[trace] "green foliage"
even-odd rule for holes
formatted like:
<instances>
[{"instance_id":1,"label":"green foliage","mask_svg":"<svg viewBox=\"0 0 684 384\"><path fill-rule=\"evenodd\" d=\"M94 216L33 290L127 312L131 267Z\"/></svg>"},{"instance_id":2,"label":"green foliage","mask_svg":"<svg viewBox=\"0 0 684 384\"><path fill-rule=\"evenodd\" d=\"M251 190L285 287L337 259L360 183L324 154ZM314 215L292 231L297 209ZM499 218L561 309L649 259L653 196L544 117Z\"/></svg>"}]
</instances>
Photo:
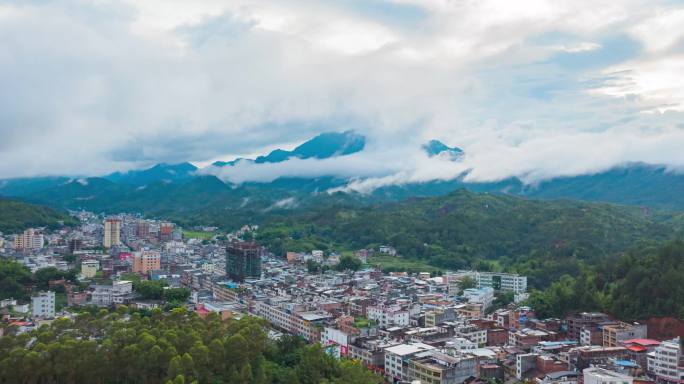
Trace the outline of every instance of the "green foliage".
<instances>
[{"instance_id":1,"label":"green foliage","mask_svg":"<svg viewBox=\"0 0 684 384\"><path fill-rule=\"evenodd\" d=\"M474 278L470 277L471 276L466 276L458 283L459 289L462 290L473 288L476 288L477 284L477 283Z\"/></svg>"},{"instance_id":2,"label":"green foliage","mask_svg":"<svg viewBox=\"0 0 684 384\"><path fill-rule=\"evenodd\" d=\"M44 206L35 205L19 201L0 198L0 232L11 233L18 233L30 227L48 227L52 229L60 227L59 221L63 221L67 225L77 225L77 220L65 214Z\"/></svg>"},{"instance_id":3,"label":"green foliage","mask_svg":"<svg viewBox=\"0 0 684 384\"><path fill-rule=\"evenodd\" d=\"M667 316L674 315L684 320L684 242L677 240L660 247L649 247L631 251L619 259L614 266L604 265L600 273L613 281L605 286L606 292L610 297L610 308L611 312L628 319L637 319L646 314L658 316Z\"/></svg>"},{"instance_id":4,"label":"green foliage","mask_svg":"<svg viewBox=\"0 0 684 384\"><path fill-rule=\"evenodd\" d=\"M133 283L133 288L135 292L139 294L141 299L148 300L161 300L163 296L164 287L168 284L163 280L156 281L140 280Z\"/></svg>"},{"instance_id":5,"label":"green foliage","mask_svg":"<svg viewBox=\"0 0 684 384\"><path fill-rule=\"evenodd\" d=\"M13 261L0 260L0 299L13 298L25 301L29 300L30 296L30 292L28 289L33 285L34 281L33 277L29 269L22 265Z\"/></svg>"},{"instance_id":6,"label":"green foliage","mask_svg":"<svg viewBox=\"0 0 684 384\"><path fill-rule=\"evenodd\" d=\"M34 279L36 284L36 288L40 290L44 290L48 289L49 285L49 281L54 280L59 280L64 279L70 282L75 282L78 280L76 278L77 274L75 270L63 271L58 270L54 267L48 267L37 270L34 274Z\"/></svg>"},{"instance_id":7,"label":"green foliage","mask_svg":"<svg viewBox=\"0 0 684 384\"><path fill-rule=\"evenodd\" d=\"M203 319L182 309L177 309L167 314L155 309L145 318L135 311L126 319L125 311L109 312L105 311L80 313L73 322L67 319L58 319L53 324L20 336L6 335L0 341L0 383L144 383L148 384L179 383L381 383L381 378L353 363L337 361L325 354L318 345L306 345L298 338L286 336L279 342L269 342L263 330L263 320L249 317L223 322L215 314ZM36 342L28 343L34 337Z\"/></svg>"},{"instance_id":8,"label":"green foliage","mask_svg":"<svg viewBox=\"0 0 684 384\"><path fill-rule=\"evenodd\" d=\"M585 267L575 276L565 275L558 281L553 283L548 290L532 292L529 303L540 316L563 316L571 312L591 310L602 310L613 314L622 319L637 320L653 316L674 316L684 320L684 246L684 242L677 240L658 247L644 245L633 249L616 259L609 259L594 268Z\"/></svg>"},{"instance_id":9,"label":"green foliage","mask_svg":"<svg viewBox=\"0 0 684 384\"><path fill-rule=\"evenodd\" d=\"M306 263L307 271L312 274L316 274L320 273L324 271L324 267L322 264L311 259L308 259Z\"/></svg>"},{"instance_id":10,"label":"green foliage","mask_svg":"<svg viewBox=\"0 0 684 384\"><path fill-rule=\"evenodd\" d=\"M334 268L338 271L357 271L361 268L362 262L357 258L349 255L345 255L340 257L339 263Z\"/></svg>"},{"instance_id":11,"label":"green foliage","mask_svg":"<svg viewBox=\"0 0 684 384\"><path fill-rule=\"evenodd\" d=\"M515 271L528 274L531 287L545 288L565 274L574 275L586 264L594 265L609 256L627 249L639 239L666 241L673 237L681 223L676 222L675 216L647 213L638 208L576 201L538 201L503 195L481 194L460 190L445 196L433 198L413 199L398 203L359 208L336 206L313 210L262 226L257 239L276 253L309 248L311 244L325 244L329 249L348 250L366 248L379 244L392 244L405 260L416 260L444 269L476 268L481 270L498 269Z\"/></svg>"}]
</instances>

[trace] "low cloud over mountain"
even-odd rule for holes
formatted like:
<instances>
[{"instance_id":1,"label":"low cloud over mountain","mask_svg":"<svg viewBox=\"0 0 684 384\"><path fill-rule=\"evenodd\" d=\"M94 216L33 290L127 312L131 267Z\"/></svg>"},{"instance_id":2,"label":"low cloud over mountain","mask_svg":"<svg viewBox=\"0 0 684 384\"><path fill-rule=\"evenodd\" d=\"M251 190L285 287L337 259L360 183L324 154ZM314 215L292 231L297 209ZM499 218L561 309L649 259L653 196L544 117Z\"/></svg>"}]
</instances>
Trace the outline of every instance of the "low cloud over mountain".
<instances>
[{"instance_id":1,"label":"low cloud over mountain","mask_svg":"<svg viewBox=\"0 0 684 384\"><path fill-rule=\"evenodd\" d=\"M469 181L493 181L515 176L531 184L550 178L599 172L627 162L658 163L676 170L684 165L682 51L684 8L670 1L576 1L561 7L548 0L507 6L499 1L458 2L432 1L324 2L278 1L183 2L173 1L118 2L5 2L0 4L0 69L0 178L45 175L87 176L189 162L202 166L216 162L252 157L256 163L242 161L214 173L234 182L272 180L278 177L328 175L359 178L358 187L451 178L467 169ZM296 145L323 132L350 130L366 137L364 150L333 159L289 155ZM458 164L439 156L427 157L420 147L435 138L466 153ZM276 147L284 151L271 154L283 164L256 160Z\"/></svg>"}]
</instances>

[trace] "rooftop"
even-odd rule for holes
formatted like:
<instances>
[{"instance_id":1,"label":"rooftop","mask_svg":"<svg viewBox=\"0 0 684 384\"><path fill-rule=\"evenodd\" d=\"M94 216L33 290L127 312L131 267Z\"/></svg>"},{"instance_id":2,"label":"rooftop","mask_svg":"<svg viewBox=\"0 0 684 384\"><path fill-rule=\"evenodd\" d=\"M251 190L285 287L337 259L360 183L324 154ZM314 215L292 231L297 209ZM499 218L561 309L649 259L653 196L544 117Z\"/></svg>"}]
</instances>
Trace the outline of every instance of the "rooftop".
<instances>
[{"instance_id":1,"label":"rooftop","mask_svg":"<svg viewBox=\"0 0 684 384\"><path fill-rule=\"evenodd\" d=\"M412 354L423 351L431 350L435 348L427 344L419 343L411 343L409 344L402 344L387 348L386 351L400 356L404 356Z\"/></svg>"}]
</instances>

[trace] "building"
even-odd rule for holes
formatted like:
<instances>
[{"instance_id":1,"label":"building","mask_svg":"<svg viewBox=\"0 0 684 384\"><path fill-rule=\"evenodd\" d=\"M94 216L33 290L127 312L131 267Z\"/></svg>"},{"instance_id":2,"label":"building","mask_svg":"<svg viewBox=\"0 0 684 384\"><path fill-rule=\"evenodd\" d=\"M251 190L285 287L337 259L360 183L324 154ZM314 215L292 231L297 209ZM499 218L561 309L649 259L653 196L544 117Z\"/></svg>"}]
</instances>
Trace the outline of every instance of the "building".
<instances>
[{"instance_id":1,"label":"building","mask_svg":"<svg viewBox=\"0 0 684 384\"><path fill-rule=\"evenodd\" d=\"M173 232L175 227L173 223L169 222L161 222L159 228L159 240L162 241L171 241L173 238Z\"/></svg>"},{"instance_id":2,"label":"building","mask_svg":"<svg viewBox=\"0 0 684 384\"><path fill-rule=\"evenodd\" d=\"M139 220L136 224L136 234L137 238L141 239L145 239L149 238L150 234L150 224L148 221L144 220Z\"/></svg>"},{"instance_id":3,"label":"building","mask_svg":"<svg viewBox=\"0 0 684 384\"><path fill-rule=\"evenodd\" d=\"M105 248L109 248L121 245L121 227L122 223L121 219L117 218L106 218L104 225L104 232L103 245Z\"/></svg>"},{"instance_id":4,"label":"building","mask_svg":"<svg viewBox=\"0 0 684 384\"><path fill-rule=\"evenodd\" d=\"M665 341L655 348L655 352L648 361L648 371L655 376L658 383L672 383L680 384L684 383L684 349L682 339L676 337L676 339Z\"/></svg>"},{"instance_id":5,"label":"building","mask_svg":"<svg viewBox=\"0 0 684 384\"><path fill-rule=\"evenodd\" d=\"M95 277L99 268L99 261L95 260L84 260L81 264L81 275L86 279L90 279Z\"/></svg>"},{"instance_id":6,"label":"building","mask_svg":"<svg viewBox=\"0 0 684 384\"><path fill-rule=\"evenodd\" d=\"M605 369L597 367L592 367L584 369L583 374L583 380L584 384L633 384L634 378L630 376L619 373Z\"/></svg>"},{"instance_id":7,"label":"building","mask_svg":"<svg viewBox=\"0 0 684 384\"><path fill-rule=\"evenodd\" d=\"M51 318L55 318L55 293L51 291L47 291L45 292L40 292L39 294L32 297L32 317Z\"/></svg>"},{"instance_id":8,"label":"building","mask_svg":"<svg viewBox=\"0 0 684 384\"><path fill-rule=\"evenodd\" d=\"M475 278L478 288L493 288L494 290L509 291L517 293L522 293L526 292L527 286L527 277L516 274L489 272L475 272Z\"/></svg>"},{"instance_id":9,"label":"building","mask_svg":"<svg viewBox=\"0 0 684 384\"><path fill-rule=\"evenodd\" d=\"M647 338L647 328L646 324L618 322L620 323L605 325L602 327L603 331L603 347L613 347L622 346L624 341L632 339L643 339Z\"/></svg>"},{"instance_id":10,"label":"building","mask_svg":"<svg viewBox=\"0 0 684 384\"><path fill-rule=\"evenodd\" d=\"M44 239L43 234L36 231L32 228L29 228L21 234L16 236L14 240L13 245L15 249L20 249L24 250L31 249L38 249L42 248L44 243Z\"/></svg>"},{"instance_id":11,"label":"building","mask_svg":"<svg viewBox=\"0 0 684 384\"><path fill-rule=\"evenodd\" d=\"M574 340L580 340L581 336L581 330L587 328L592 329L596 329L599 324L610 322L610 318L607 314L595 312L583 312L578 314L568 315L566 318L568 338L569 337Z\"/></svg>"},{"instance_id":12,"label":"building","mask_svg":"<svg viewBox=\"0 0 684 384\"><path fill-rule=\"evenodd\" d=\"M157 270L161 269L161 257L160 252L151 250L142 250L134 253L133 262L133 272L144 274L146 274L150 271Z\"/></svg>"},{"instance_id":13,"label":"building","mask_svg":"<svg viewBox=\"0 0 684 384\"><path fill-rule=\"evenodd\" d=\"M231 279L242 283L246 278L257 279L261 278L261 248L258 244L251 242L234 242L227 245L226 256L226 272Z\"/></svg>"},{"instance_id":14,"label":"building","mask_svg":"<svg viewBox=\"0 0 684 384\"><path fill-rule=\"evenodd\" d=\"M490 287L485 287L481 288L471 288L463 290L463 296L467 299L469 303L482 304L482 311L485 311L492 303L494 299L494 289Z\"/></svg>"},{"instance_id":15,"label":"building","mask_svg":"<svg viewBox=\"0 0 684 384\"><path fill-rule=\"evenodd\" d=\"M458 384L462 383L471 376L475 377L477 368L476 360L473 356L463 355L458 357L448 355L432 350L426 352L420 353L410 360L409 367L409 375L412 380L420 380L421 383L444 384Z\"/></svg>"},{"instance_id":16,"label":"building","mask_svg":"<svg viewBox=\"0 0 684 384\"><path fill-rule=\"evenodd\" d=\"M96 285L94 290L91 295L91 302L95 305L105 307L115 304L123 304L130 301L133 295L132 282L130 281L121 280L119 281L115 281L110 285Z\"/></svg>"},{"instance_id":17,"label":"building","mask_svg":"<svg viewBox=\"0 0 684 384\"><path fill-rule=\"evenodd\" d=\"M418 353L435 349L432 346L421 343L407 343L385 348L385 361L384 366L386 378L390 381L410 381L411 379L409 366L412 357Z\"/></svg>"},{"instance_id":18,"label":"building","mask_svg":"<svg viewBox=\"0 0 684 384\"><path fill-rule=\"evenodd\" d=\"M380 327L399 326L409 326L409 312L400 308L399 306L369 306L367 309L367 319L376 321Z\"/></svg>"},{"instance_id":19,"label":"building","mask_svg":"<svg viewBox=\"0 0 684 384\"><path fill-rule=\"evenodd\" d=\"M536 368L536 362L539 355L535 353L531 353L527 354L520 354L516 355L516 379L520 380L524 380L526 377L526 373Z\"/></svg>"}]
</instances>

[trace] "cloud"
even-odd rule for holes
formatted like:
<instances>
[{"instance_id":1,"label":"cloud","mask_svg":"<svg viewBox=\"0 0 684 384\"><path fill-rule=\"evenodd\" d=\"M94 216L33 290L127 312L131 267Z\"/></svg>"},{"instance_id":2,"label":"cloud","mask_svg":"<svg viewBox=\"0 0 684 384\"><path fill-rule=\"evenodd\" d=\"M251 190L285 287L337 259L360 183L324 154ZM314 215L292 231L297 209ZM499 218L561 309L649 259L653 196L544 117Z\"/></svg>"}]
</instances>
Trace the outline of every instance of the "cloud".
<instances>
[{"instance_id":1,"label":"cloud","mask_svg":"<svg viewBox=\"0 0 684 384\"><path fill-rule=\"evenodd\" d=\"M285 176L311 177L325 175L356 178L354 186L367 189L379 185L452 178L468 169L473 180L492 180L518 175L531 182L543 178L595 171L628 161L650 161L678 165L682 158L673 148L684 143L677 124L681 121L684 96L681 19L684 8L644 1L578 1L565 4L540 0L507 4L499 1L457 2L438 0L332 1L169 0L90 2L86 1L0 2L0 178L44 174L95 175L165 162L228 160L278 146L290 146L323 131L355 129L369 138L369 147L363 153L331 160L293 160L275 165L240 163L232 169L208 170L231 182L266 181ZM467 156L459 163L424 156L419 146L433 137L466 149Z\"/></svg>"}]
</instances>

